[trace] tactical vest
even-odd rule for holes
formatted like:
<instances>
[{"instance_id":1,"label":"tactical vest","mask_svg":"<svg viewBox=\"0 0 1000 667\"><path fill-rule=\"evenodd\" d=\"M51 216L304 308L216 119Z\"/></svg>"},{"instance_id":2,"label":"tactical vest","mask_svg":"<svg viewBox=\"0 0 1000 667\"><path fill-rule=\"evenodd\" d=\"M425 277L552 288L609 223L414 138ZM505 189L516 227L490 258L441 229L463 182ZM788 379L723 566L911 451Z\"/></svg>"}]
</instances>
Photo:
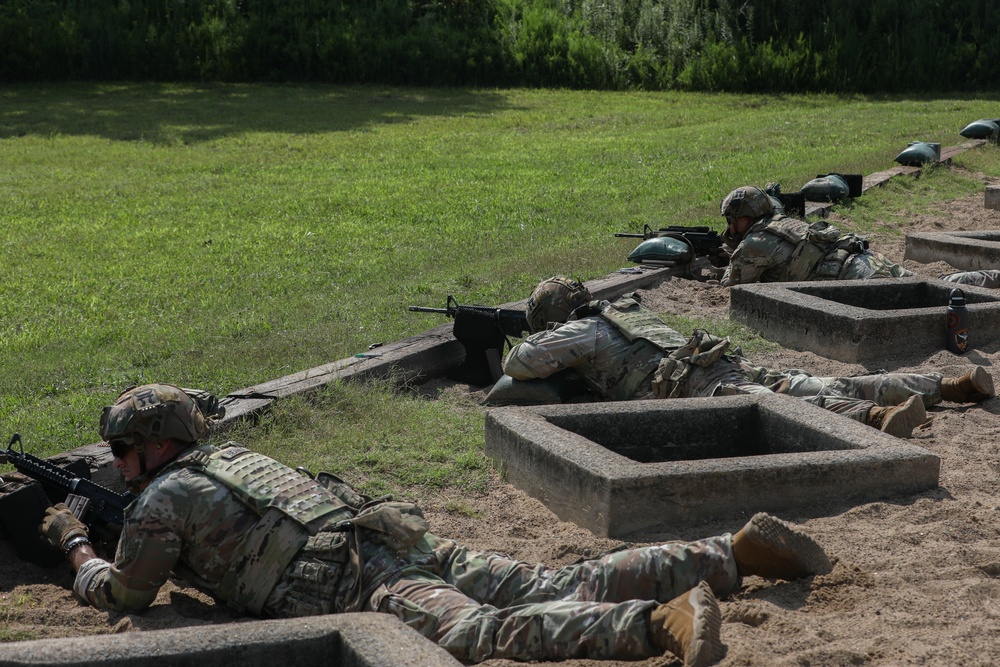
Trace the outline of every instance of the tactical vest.
<instances>
[{"instance_id":1,"label":"tactical vest","mask_svg":"<svg viewBox=\"0 0 1000 667\"><path fill-rule=\"evenodd\" d=\"M777 216L759 230L778 237L794 245L794 251L780 278L781 283L808 280L827 280L839 278L848 259L853 255L864 251L868 246L867 240L852 233L844 234L836 227L821 221L810 223L797 219Z\"/></svg>"},{"instance_id":2,"label":"tactical vest","mask_svg":"<svg viewBox=\"0 0 1000 667\"><path fill-rule=\"evenodd\" d=\"M310 538L321 529L353 518L357 511L311 478L272 459L232 443L218 450L207 447L199 447L179 457L172 466L194 468L225 486L244 504L261 518L244 536L238 551L241 559L232 566L219 585L217 596L237 611L258 614L286 568Z\"/></svg>"},{"instance_id":3,"label":"tactical vest","mask_svg":"<svg viewBox=\"0 0 1000 667\"><path fill-rule=\"evenodd\" d=\"M608 397L612 400L629 400L644 382L651 378L663 356L685 345L689 338L670 328L651 311L642 306L634 295L626 295L617 301L605 304L599 314L626 337L632 344L625 357L624 366L630 369L631 373L612 389Z\"/></svg>"}]
</instances>

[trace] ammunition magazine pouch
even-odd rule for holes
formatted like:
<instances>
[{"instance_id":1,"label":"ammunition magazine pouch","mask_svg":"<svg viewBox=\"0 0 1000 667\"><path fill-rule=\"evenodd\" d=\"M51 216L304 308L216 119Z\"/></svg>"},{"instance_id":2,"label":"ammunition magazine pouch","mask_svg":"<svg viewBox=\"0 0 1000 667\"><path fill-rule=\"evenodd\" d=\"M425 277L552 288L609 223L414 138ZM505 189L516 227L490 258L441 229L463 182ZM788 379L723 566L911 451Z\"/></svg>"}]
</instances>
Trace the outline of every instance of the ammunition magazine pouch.
<instances>
[{"instance_id":1,"label":"ammunition magazine pouch","mask_svg":"<svg viewBox=\"0 0 1000 667\"><path fill-rule=\"evenodd\" d=\"M835 243L840 235L840 230L823 222L817 222L808 227L803 238L799 240L788 264L786 279L790 281L800 281L809 279L817 266L828 255L831 245Z\"/></svg>"},{"instance_id":2,"label":"ammunition magazine pouch","mask_svg":"<svg viewBox=\"0 0 1000 667\"><path fill-rule=\"evenodd\" d=\"M227 601L227 606L236 613L259 615L270 592L279 581L287 565L309 539L309 535L299 524L277 509L270 509L244 537L241 547L244 558L238 565L228 570L219 585L218 596Z\"/></svg>"},{"instance_id":3,"label":"ammunition magazine pouch","mask_svg":"<svg viewBox=\"0 0 1000 667\"><path fill-rule=\"evenodd\" d=\"M363 510L354 518L345 523L368 531L367 538L386 545L398 552L402 552L413 546L427 533L429 526L418 506L412 503L392 501L382 501L377 504Z\"/></svg>"},{"instance_id":4,"label":"ammunition magazine pouch","mask_svg":"<svg viewBox=\"0 0 1000 667\"><path fill-rule=\"evenodd\" d=\"M630 400L640 389L657 368L658 360L663 351L651 342L644 339L636 339L632 344L622 363L622 367L630 370L629 375L623 379L609 391L608 396L609 400Z\"/></svg>"},{"instance_id":5,"label":"ammunition magazine pouch","mask_svg":"<svg viewBox=\"0 0 1000 667\"><path fill-rule=\"evenodd\" d=\"M674 351L660 361L653 378L652 389L657 398L679 398L684 396L686 386L689 377L696 367L708 367L724 356L731 344L728 338L719 338L701 329L697 329L687 343L682 347Z\"/></svg>"}]
</instances>

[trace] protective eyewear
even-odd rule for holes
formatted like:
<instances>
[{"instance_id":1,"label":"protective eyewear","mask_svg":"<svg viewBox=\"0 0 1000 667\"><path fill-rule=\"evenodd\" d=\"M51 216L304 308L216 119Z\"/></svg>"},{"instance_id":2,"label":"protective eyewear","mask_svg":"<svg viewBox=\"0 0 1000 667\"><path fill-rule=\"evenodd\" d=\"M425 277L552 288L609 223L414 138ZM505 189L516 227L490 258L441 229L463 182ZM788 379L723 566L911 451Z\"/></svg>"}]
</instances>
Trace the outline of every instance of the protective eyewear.
<instances>
[{"instance_id":1,"label":"protective eyewear","mask_svg":"<svg viewBox=\"0 0 1000 667\"><path fill-rule=\"evenodd\" d=\"M121 437L112 439L108 443L114 457L119 458L123 458L134 449L140 439L134 434L128 434Z\"/></svg>"}]
</instances>

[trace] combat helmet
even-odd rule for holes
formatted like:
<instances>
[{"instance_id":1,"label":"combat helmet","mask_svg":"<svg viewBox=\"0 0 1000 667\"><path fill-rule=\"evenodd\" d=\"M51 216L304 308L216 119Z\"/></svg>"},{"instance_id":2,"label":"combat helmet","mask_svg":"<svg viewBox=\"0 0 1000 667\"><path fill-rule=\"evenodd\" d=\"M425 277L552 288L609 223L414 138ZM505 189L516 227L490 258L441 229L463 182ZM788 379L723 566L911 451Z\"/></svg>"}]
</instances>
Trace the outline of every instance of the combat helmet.
<instances>
[{"instance_id":1,"label":"combat helmet","mask_svg":"<svg viewBox=\"0 0 1000 667\"><path fill-rule=\"evenodd\" d=\"M526 312L529 329L533 333L545 330L550 323L565 323L573 311L591 301L592 297L590 291L579 281L560 275L542 281L535 289L527 301Z\"/></svg>"},{"instance_id":2,"label":"combat helmet","mask_svg":"<svg viewBox=\"0 0 1000 667\"><path fill-rule=\"evenodd\" d=\"M752 186L744 186L734 190L725 197L721 205L721 215L729 220L745 217L755 220L765 217L772 216L776 213L774 203L771 198L760 188Z\"/></svg>"},{"instance_id":3,"label":"combat helmet","mask_svg":"<svg viewBox=\"0 0 1000 667\"><path fill-rule=\"evenodd\" d=\"M128 389L119 395L114 405L105 408L100 419L99 433L103 440L109 443L115 456L120 456L134 448L138 454L141 476L147 472L143 439L162 440L170 438L185 444L192 444L208 433L208 423L196 401L183 389L169 384L149 384Z\"/></svg>"}]
</instances>

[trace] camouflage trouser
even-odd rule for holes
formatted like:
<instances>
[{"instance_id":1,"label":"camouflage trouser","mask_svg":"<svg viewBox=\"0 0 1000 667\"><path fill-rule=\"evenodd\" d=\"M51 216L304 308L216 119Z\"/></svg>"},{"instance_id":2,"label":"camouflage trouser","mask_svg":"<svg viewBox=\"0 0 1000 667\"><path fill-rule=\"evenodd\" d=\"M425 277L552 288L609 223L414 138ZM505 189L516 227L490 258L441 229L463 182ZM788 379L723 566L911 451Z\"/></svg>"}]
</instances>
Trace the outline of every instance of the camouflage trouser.
<instances>
[{"instance_id":1,"label":"camouflage trouser","mask_svg":"<svg viewBox=\"0 0 1000 667\"><path fill-rule=\"evenodd\" d=\"M979 270L975 271L966 271L944 274L938 277L943 280L960 284L977 286L995 289L1000 287L1000 270Z\"/></svg>"},{"instance_id":2,"label":"camouflage trouser","mask_svg":"<svg viewBox=\"0 0 1000 667\"><path fill-rule=\"evenodd\" d=\"M915 395L920 396L926 408L941 402L940 388L942 375L938 373L923 374L889 373L874 374L850 377L815 377L802 371L792 371L782 374L788 377L789 383L785 393L792 396L804 398L810 402L822 400L826 402L823 406L829 408L831 402L847 399L858 399L872 402L879 406L890 406L899 405Z\"/></svg>"},{"instance_id":3,"label":"camouflage trouser","mask_svg":"<svg viewBox=\"0 0 1000 667\"><path fill-rule=\"evenodd\" d=\"M648 613L660 603L672 599L706 580L720 596L733 592L739 584L729 534L685 544L679 543L621 551L557 569L515 561L503 555L473 551L428 533L409 554L412 565L384 581L370 598L369 610L391 613L465 662L476 662L492 658L526 660L556 660L580 657L603 659L640 659L660 654L649 640Z\"/></svg>"},{"instance_id":4,"label":"camouflage trouser","mask_svg":"<svg viewBox=\"0 0 1000 667\"><path fill-rule=\"evenodd\" d=\"M803 370L779 371L753 366L740 358L729 358L721 373L716 373L714 378L717 382L713 391L713 395L730 395L760 393L781 393L800 398L817 406L866 424L871 407L897 405L918 394L927 408L941 401L940 387L942 375L938 373L922 374L888 373L873 374L850 377L816 377ZM707 390L713 385L702 383Z\"/></svg>"},{"instance_id":5,"label":"camouflage trouser","mask_svg":"<svg viewBox=\"0 0 1000 667\"><path fill-rule=\"evenodd\" d=\"M893 262L880 253L868 250L862 253L852 255L847 261L840 274L839 279L851 279L892 278L914 276L914 273Z\"/></svg>"}]
</instances>

